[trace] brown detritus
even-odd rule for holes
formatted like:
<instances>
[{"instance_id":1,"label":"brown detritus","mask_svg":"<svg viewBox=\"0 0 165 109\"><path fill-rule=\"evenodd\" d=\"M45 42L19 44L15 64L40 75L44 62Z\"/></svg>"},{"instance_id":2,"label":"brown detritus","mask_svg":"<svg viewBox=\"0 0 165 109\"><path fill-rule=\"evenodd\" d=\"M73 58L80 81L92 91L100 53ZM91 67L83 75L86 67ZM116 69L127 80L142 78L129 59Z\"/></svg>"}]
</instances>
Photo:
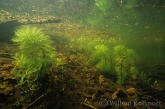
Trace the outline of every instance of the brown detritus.
<instances>
[{"instance_id":1,"label":"brown detritus","mask_svg":"<svg viewBox=\"0 0 165 109\"><path fill-rule=\"evenodd\" d=\"M0 69L0 71L12 71L10 70L14 67L13 66L12 64L4 64Z\"/></svg>"},{"instance_id":2,"label":"brown detritus","mask_svg":"<svg viewBox=\"0 0 165 109\"><path fill-rule=\"evenodd\" d=\"M0 70L0 94L7 95L9 95L13 92L14 88L14 84L16 84L16 80L15 76L12 75L10 71L12 67L12 65L8 64L4 64Z\"/></svg>"},{"instance_id":3,"label":"brown detritus","mask_svg":"<svg viewBox=\"0 0 165 109\"><path fill-rule=\"evenodd\" d=\"M104 81L104 77L105 76L101 75L99 77L99 84L101 85Z\"/></svg>"},{"instance_id":4,"label":"brown detritus","mask_svg":"<svg viewBox=\"0 0 165 109\"><path fill-rule=\"evenodd\" d=\"M135 94L136 93L136 89L132 87L130 88L129 88L126 90L127 94L131 96Z\"/></svg>"},{"instance_id":5,"label":"brown detritus","mask_svg":"<svg viewBox=\"0 0 165 109\"><path fill-rule=\"evenodd\" d=\"M82 103L81 101L81 104L86 106L92 109L99 109L95 107L91 105L92 104L88 101L87 97Z\"/></svg>"},{"instance_id":6,"label":"brown detritus","mask_svg":"<svg viewBox=\"0 0 165 109\"><path fill-rule=\"evenodd\" d=\"M94 94L93 92L91 99L94 100L95 100L101 95L101 91L99 90L97 90Z\"/></svg>"},{"instance_id":7,"label":"brown detritus","mask_svg":"<svg viewBox=\"0 0 165 109\"><path fill-rule=\"evenodd\" d=\"M117 88L117 90L111 95L111 99L114 100L118 98L127 98L127 95L123 89L119 88Z\"/></svg>"},{"instance_id":8,"label":"brown detritus","mask_svg":"<svg viewBox=\"0 0 165 109\"><path fill-rule=\"evenodd\" d=\"M17 78L9 72L7 71L2 71L0 74L0 78L3 78L3 80L15 80Z\"/></svg>"}]
</instances>

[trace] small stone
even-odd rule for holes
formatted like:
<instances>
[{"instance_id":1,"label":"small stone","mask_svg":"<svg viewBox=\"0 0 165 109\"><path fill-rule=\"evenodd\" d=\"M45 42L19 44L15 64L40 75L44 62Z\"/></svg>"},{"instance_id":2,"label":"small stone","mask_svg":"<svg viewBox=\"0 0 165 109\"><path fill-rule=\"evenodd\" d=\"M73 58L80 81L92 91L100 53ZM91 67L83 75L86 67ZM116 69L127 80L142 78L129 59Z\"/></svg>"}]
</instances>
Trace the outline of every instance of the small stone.
<instances>
[{"instance_id":1,"label":"small stone","mask_svg":"<svg viewBox=\"0 0 165 109\"><path fill-rule=\"evenodd\" d=\"M131 87L132 88L129 88L126 90L127 94L131 96L135 94L136 93L136 89Z\"/></svg>"},{"instance_id":2,"label":"small stone","mask_svg":"<svg viewBox=\"0 0 165 109\"><path fill-rule=\"evenodd\" d=\"M101 85L104 81L104 79L103 75L100 75L99 78L99 82Z\"/></svg>"}]
</instances>

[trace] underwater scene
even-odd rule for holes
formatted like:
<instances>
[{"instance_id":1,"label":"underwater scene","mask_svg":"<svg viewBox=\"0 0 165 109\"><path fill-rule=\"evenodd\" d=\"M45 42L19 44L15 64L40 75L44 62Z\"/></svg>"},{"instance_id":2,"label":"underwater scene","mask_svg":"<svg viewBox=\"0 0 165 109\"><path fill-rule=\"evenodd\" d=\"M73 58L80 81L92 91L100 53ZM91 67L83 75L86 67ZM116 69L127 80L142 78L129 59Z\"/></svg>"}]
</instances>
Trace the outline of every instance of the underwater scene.
<instances>
[{"instance_id":1,"label":"underwater scene","mask_svg":"<svg viewBox=\"0 0 165 109\"><path fill-rule=\"evenodd\" d=\"M0 0L0 109L165 109L165 0Z\"/></svg>"}]
</instances>

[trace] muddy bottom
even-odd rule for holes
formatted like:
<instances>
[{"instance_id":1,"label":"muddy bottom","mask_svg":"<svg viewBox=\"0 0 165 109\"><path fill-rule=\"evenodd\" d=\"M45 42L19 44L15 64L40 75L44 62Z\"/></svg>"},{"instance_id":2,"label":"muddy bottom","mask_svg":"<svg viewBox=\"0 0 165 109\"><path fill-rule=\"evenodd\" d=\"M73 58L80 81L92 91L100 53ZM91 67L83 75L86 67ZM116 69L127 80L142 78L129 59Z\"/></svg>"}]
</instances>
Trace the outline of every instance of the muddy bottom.
<instances>
[{"instance_id":1,"label":"muddy bottom","mask_svg":"<svg viewBox=\"0 0 165 109\"><path fill-rule=\"evenodd\" d=\"M11 70L14 66L12 63L13 59L11 57L11 53L15 51L14 47L11 45L3 43L1 47L8 48L12 49L9 54L6 49L2 49L0 54L1 58L0 65L0 105L1 109L10 109L8 108L17 109L67 109L65 108L72 109L97 109L101 108L110 109L116 109L120 108L127 109L140 109L138 108L151 109L159 108L161 109L165 108L164 101L165 103L164 97L165 99L164 91L165 93L164 86L164 81L162 81L160 75L160 81L158 86L151 85L146 87L141 86L136 80L132 81L128 81L122 86L116 85L114 77L107 77L101 74L98 69L96 69L94 65L88 66L84 65L84 60L88 55L83 54L79 53L66 54L65 52L59 52L57 56L63 60L64 64L50 70L40 82L42 84L39 89L32 90L27 88L29 87L26 84L22 86L17 86L16 77L11 74ZM164 70L164 67L160 66L154 66L157 71ZM145 69L150 72L151 66L144 67L141 67L141 69ZM159 75L152 75L155 76L159 77Z\"/></svg>"}]
</instances>

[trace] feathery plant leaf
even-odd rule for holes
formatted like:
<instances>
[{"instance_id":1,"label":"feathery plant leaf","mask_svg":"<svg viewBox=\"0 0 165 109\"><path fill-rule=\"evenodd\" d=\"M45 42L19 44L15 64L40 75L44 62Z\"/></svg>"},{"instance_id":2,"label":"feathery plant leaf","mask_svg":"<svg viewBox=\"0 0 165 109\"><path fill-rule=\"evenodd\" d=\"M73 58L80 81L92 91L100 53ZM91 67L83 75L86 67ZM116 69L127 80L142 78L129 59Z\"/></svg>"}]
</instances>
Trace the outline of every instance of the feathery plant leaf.
<instances>
[{"instance_id":1,"label":"feathery plant leaf","mask_svg":"<svg viewBox=\"0 0 165 109\"><path fill-rule=\"evenodd\" d=\"M35 27L26 26L22 26L15 31L15 35L12 39L13 42L17 45L18 45L19 51L15 54L14 59L15 57L15 61L16 67L12 70L13 74L19 78L20 78L19 80L20 84L22 84L26 82L28 82L28 83L36 80L42 77L46 74L46 70L49 68L53 61L56 53L55 51L55 47L52 47L53 42L50 40L49 36L45 35L41 30Z\"/></svg>"},{"instance_id":2,"label":"feathery plant leaf","mask_svg":"<svg viewBox=\"0 0 165 109\"><path fill-rule=\"evenodd\" d=\"M134 78L135 79L138 73L138 69L135 67L136 63L136 62L138 59L138 57L135 51L131 49L126 48L124 45L118 45L114 47L114 52L115 58L114 56L115 66L115 72L117 73L117 77L118 77L117 83L121 85L123 84L124 80L128 74L128 72L130 72L132 76L132 78Z\"/></svg>"},{"instance_id":3,"label":"feathery plant leaf","mask_svg":"<svg viewBox=\"0 0 165 109\"><path fill-rule=\"evenodd\" d=\"M98 70L99 68L101 72L111 72L112 70L112 55L111 57L112 54L110 50L107 46L103 44L98 44L100 45L95 46L95 50L92 55L93 59L94 57L95 62L97 62L96 68L97 66Z\"/></svg>"},{"instance_id":4,"label":"feathery plant leaf","mask_svg":"<svg viewBox=\"0 0 165 109\"><path fill-rule=\"evenodd\" d=\"M117 83L121 85L125 82L124 81L128 74L131 74L131 77L135 79L138 74L138 69L136 67L136 63L138 59L138 57L135 51L131 49L126 48L124 45L118 45L114 47L110 50L109 46L107 46L103 44L98 44L100 45L95 46L95 50L93 51L92 56L96 63L96 67L102 72L104 73L113 74L115 71L117 78Z\"/></svg>"}]
</instances>

